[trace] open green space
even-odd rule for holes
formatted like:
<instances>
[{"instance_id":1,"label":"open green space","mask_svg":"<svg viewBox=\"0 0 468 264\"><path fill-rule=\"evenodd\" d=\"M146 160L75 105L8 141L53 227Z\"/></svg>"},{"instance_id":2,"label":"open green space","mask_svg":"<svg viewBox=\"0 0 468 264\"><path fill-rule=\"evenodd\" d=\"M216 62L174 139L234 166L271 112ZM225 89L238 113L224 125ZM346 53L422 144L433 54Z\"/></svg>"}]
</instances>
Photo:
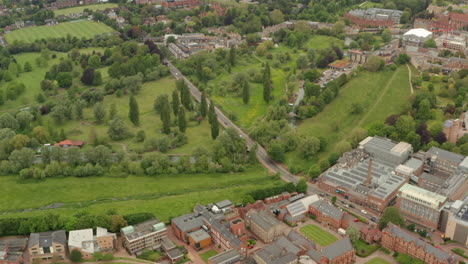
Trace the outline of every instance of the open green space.
<instances>
[{"instance_id":1,"label":"open green space","mask_svg":"<svg viewBox=\"0 0 468 264\"><path fill-rule=\"evenodd\" d=\"M205 252L201 254L200 255L200 256L205 263L208 263L208 260L209 258L214 256L218 254L215 250L210 250Z\"/></svg>"},{"instance_id":2,"label":"open green space","mask_svg":"<svg viewBox=\"0 0 468 264\"><path fill-rule=\"evenodd\" d=\"M366 257L370 255L378 249L381 247L377 244L368 244L364 241L363 240L359 240L353 243L353 245L356 251L356 255L360 256L361 257Z\"/></svg>"},{"instance_id":3,"label":"open green space","mask_svg":"<svg viewBox=\"0 0 468 264\"><path fill-rule=\"evenodd\" d=\"M101 214L112 208L122 215L141 212L152 212L159 218L165 221L175 216L190 212L197 203L204 204L229 199L235 203L241 202L245 194L257 189L271 187L282 183L281 181L268 176L266 170L258 164L239 173L188 174L148 176L130 176L126 178L98 177L78 178L74 177L58 178L51 178L41 181L21 181L15 176L0 176L0 186L8 186L2 194L4 198L0 203L0 213L5 212L9 213L0 214L0 218L42 215L52 212L61 215L73 215L82 210L96 214ZM37 208L57 203L64 203L62 207L55 209L14 212L12 211Z\"/></svg>"},{"instance_id":4,"label":"open green space","mask_svg":"<svg viewBox=\"0 0 468 264\"><path fill-rule=\"evenodd\" d=\"M338 240L336 237L323 229L317 226L310 224L304 226L300 228L300 232L313 241L323 247L327 246L334 243L334 242Z\"/></svg>"},{"instance_id":5,"label":"open green space","mask_svg":"<svg viewBox=\"0 0 468 264\"><path fill-rule=\"evenodd\" d=\"M64 15L66 16L75 13L81 13L86 9L92 10L93 11L100 10L104 10L108 8L113 8L118 6L117 4L113 3L101 3L103 4L88 5L84 6L80 6L69 8L54 10L55 17L56 16Z\"/></svg>"},{"instance_id":6,"label":"open green space","mask_svg":"<svg viewBox=\"0 0 468 264\"><path fill-rule=\"evenodd\" d=\"M302 170L306 172L319 158L327 158L329 154L335 151L335 147L337 143L343 140L348 141L351 133L356 128L364 128L376 121L382 122L387 117L392 114L397 114L401 112L408 103L408 99L410 92L407 67L405 65L398 67L396 71L388 70L376 73L361 71L346 84L341 89L338 96L329 104L325 107L323 111L314 117L306 120L297 126L297 131L299 134L325 138L328 144L326 150L318 154L318 159L309 161L303 159L298 150L287 154L286 164L290 167L294 167ZM352 105L356 103L360 104L364 110L359 114L352 114Z\"/></svg>"},{"instance_id":7,"label":"open green space","mask_svg":"<svg viewBox=\"0 0 468 264\"><path fill-rule=\"evenodd\" d=\"M391 263L381 258L375 257L377 258L374 258L366 262L365 264L389 264Z\"/></svg>"},{"instance_id":8,"label":"open green space","mask_svg":"<svg viewBox=\"0 0 468 264\"><path fill-rule=\"evenodd\" d=\"M309 48L313 48L317 50L319 50L335 46L342 47L343 47L344 43L344 41L337 38L331 36L319 35L313 35L307 42L304 46L304 47Z\"/></svg>"},{"instance_id":9,"label":"open green space","mask_svg":"<svg viewBox=\"0 0 468 264\"><path fill-rule=\"evenodd\" d=\"M73 37L90 39L98 35L105 33L111 33L115 31L105 24L87 20L77 20L75 21L60 23L58 25L50 26L46 26L28 27L13 31L4 35L4 36L8 43L13 43L14 41L33 42L36 40L51 38L58 38L67 37L68 34Z\"/></svg>"}]
</instances>

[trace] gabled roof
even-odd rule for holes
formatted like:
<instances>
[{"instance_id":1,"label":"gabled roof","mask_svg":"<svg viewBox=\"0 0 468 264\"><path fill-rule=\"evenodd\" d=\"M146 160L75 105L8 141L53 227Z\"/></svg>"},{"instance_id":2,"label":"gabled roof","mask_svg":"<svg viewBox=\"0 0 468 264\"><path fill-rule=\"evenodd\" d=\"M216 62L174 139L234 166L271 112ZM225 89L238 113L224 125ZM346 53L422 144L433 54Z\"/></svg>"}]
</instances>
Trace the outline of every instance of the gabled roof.
<instances>
[{"instance_id":1,"label":"gabled roof","mask_svg":"<svg viewBox=\"0 0 468 264\"><path fill-rule=\"evenodd\" d=\"M331 260L332 260L354 249L348 236L322 249L322 252L324 256Z\"/></svg>"},{"instance_id":2,"label":"gabled roof","mask_svg":"<svg viewBox=\"0 0 468 264\"><path fill-rule=\"evenodd\" d=\"M431 147L427 152L427 153L433 155L431 156L436 156L441 158L444 159L452 161L452 162L460 164L464 159L465 157L462 155L442 149L435 147Z\"/></svg>"},{"instance_id":3,"label":"gabled roof","mask_svg":"<svg viewBox=\"0 0 468 264\"><path fill-rule=\"evenodd\" d=\"M311 207L315 208L320 211L324 214L329 216L338 221L340 221L342 218L344 213L339 209L334 206L323 200L320 200L311 204Z\"/></svg>"},{"instance_id":4,"label":"gabled roof","mask_svg":"<svg viewBox=\"0 0 468 264\"><path fill-rule=\"evenodd\" d=\"M264 230L267 231L274 227L282 224L281 222L272 215L265 211L258 211L250 215L251 221L252 221L258 225Z\"/></svg>"},{"instance_id":5,"label":"gabled roof","mask_svg":"<svg viewBox=\"0 0 468 264\"><path fill-rule=\"evenodd\" d=\"M30 248L38 244L39 244L39 247L48 247L52 246L52 243L65 244L67 240L65 230L57 230L59 231L54 231L38 233L31 233L30 236L28 244L28 248Z\"/></svg>"}]
</instances>

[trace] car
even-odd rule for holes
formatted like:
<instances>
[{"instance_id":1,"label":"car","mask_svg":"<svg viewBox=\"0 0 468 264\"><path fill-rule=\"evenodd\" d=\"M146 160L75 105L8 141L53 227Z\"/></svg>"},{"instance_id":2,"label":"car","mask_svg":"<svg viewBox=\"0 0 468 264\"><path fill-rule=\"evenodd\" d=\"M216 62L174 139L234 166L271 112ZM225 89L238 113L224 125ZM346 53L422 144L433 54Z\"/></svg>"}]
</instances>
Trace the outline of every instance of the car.
<instances>
[{"instance_id":1,"label":"car","mask_svg":"<svg viewBox=\"0 0 468 264\"><path fill-rule=\"evenodd\" d=\"M355 208L356 207L352 204L349 204L350 209L351 208Z\"/></svg>"},{"instance_id":2,"label":"car","mask_svg":"<svg viewBox=\"0 0 468 264\"><path fill-rule=\"evenodd\" d=\"M371 217L371 219L370 220L374 222L378 221L377 220L377 218L375 217Z\"/></svg>"},{"instance_id":3,"label":"car","mask_svg":"<svg viewBox=\"0 0 468 264\"><path fill-rule=\"evenodd\" d=\"M368 213L364 210L361 210L361 213L366 214Z\"/></svg>"},{"instance_id":4,"label":"car","mask_svg":"<svg viewBox=\"0 0 468 264\"><path fill-rule=\"evenodd\" d=\"M359 222L360 221L357 217L356 219L355 217L354 222Z\"/></svg>"},{"instance_id":5,"label":"car","mask_svg":"<svg viewBox=\"0 0 468 264\"><path fill-rule=\"evenodd\" d=\"M345 201L339 201L343 204L346 204Z\"/></svg>"},{"instance_id":6,"label":"car","mask_svg":"<svg viewBox=\"0 0 468 264\"><path fill-rule=\"evenodd\" d=\"M318 194L323 197L324 196L326 195L323 193Z\"/></svg>"}]
</instances>

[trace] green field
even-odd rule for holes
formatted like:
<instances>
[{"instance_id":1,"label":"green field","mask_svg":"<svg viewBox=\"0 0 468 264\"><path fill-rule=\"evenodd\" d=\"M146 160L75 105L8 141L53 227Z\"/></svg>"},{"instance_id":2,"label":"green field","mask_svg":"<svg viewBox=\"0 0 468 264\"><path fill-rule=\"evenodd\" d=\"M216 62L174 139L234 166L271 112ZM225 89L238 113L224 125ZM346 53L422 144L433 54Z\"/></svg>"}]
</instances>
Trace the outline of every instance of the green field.
<instances>
[{"instance_id":1,"label":"green field","mask_svg":"<svg viewBox=\"0 0 468 264\"><path fill-rule=\"evenodd\" d=\"M377 121L382 122L390 115L400 113L408 103L408 99L410 92L407 67L403 65L399 67L396 71L385 71L377 73L362 71L355 77L342 87L337 97L329 104L325 107L323 111L313 118L307 119L297 126L297 132L300 134L326 138L328 145L326 151L320 152L318 158L327 158L329 154L335 151L335 145L342 140L349 140L349 136L356 127L366 128L370 124ZM286 164L302 169L306 172L311 165L311 161L305 161L301 156L298 150L287 154ZM352 104L357 102L363 106L363 110L361 114L351 114Z\"/></svg>"},{"instance_id":2,"label":"green field","mask_svg":"<svg viewBox=\"0 0 468 264\"><path fill-rule=\"evenodd\" d=\"M82 13L84 9L88 9L93 11L100 10L104 10L108 8L113 8L118 6L117 4L113 3L104 3L102 4L97 4L93 5L81 6L69 8L54 10L54 13L56 17L61 15L65 15L66 16L75 13Z\"/></svg>"},{"instance_id":3,"label":"green field","mask_svg":"<svg viewBox=\"0 0 468 264\"><path fill-rule=\"evenodd\" d=\"M142 212L152 212L160 219L165 221L172 217L190 212L197 203L205 204L225 199L229 199L236 203L240 202L247 193L256 189L269 187L283 183L279 180L268 176L265 169L258 165L248 168L245 172L229 174L225 173L198 174L159 175L154 177L144 176L130 176L126 178L97 177L79 178L72 177L62 178L51 178L41 181L19 181L16 176L0 176L0 186L8 186L2 193L3 198L0 202L0 217L19 217L41 215L51 212L63 215L73 215L80 210L84 210L97 214L106 212L110 208L116 209L118 213L123 214ZM12 212L29 208L33 209L57 203L63 203L62 208L25 212Z\"/></svg>"},{"instance_id":4,"label":"green field","mask_svg":"<svg viewBox=\"0 0 468 264\"><path fill-rule=\"evenodd\" d=\"M300 232L307 237L312 240L319 245L323 247L327 246L334 243L334 242L338 240L336 237L323 229L317 226L309 224L304 226L300 228Z\"/></svg>"},{"instance_id":5,"label":"green field","mask_svg":"<svg viewBox=\"0 0 468 264\"><path fill-rule=\"evenodd\" d=\"M205 263L208 263L208 260L209 258L214 256L218 254L215 250L210 250L205 252L201 254L200 255L200 256Z\"/></svg>"},{"instance_id":6,"label":"green field","mask_svg":"<svg viewBox=\"0 0 468 264\"><path fill-rule=\"evenodd\" d=\"M97 35L114 32L114 30L106 25L105 24L87 20L76 20L78 21L67 22L52 26L45 26L29 27L13 31L4 35L4 36L8 43L13 43L14 41L33 42L36 40L51 38L60 38L65 37L70 34L72 37L85 38L89 39L93 38Z\"/></svg>"},{"instance_id":7,"label":"green field","mask_svg":"<svg viewBox=\"0 0 468 264\"><path fill-rule=\"evenodd\" d=\"M365 264L389 264L391 263L381 258L375 257L377 258L374 258L366 262Z\"/></svg>"}]
</instances>

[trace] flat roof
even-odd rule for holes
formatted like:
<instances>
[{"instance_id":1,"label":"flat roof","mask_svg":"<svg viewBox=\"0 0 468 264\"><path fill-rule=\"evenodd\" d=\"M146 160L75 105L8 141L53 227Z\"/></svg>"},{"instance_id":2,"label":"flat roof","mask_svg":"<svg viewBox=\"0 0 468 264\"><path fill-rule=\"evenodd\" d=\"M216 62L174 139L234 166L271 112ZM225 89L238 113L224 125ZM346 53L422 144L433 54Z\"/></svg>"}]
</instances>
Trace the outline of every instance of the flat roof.
<instances>
[{"instance_id":1,"label":"flat roof","mask_svg":"<svg viewBox=\"0 0 468 264\"><path fill-rule=\"evenodd\" d=\"M433 208L438 210L438 209L442 208L443 203L446 203L447 197L441 195L421 188L407 183L401 187L400 192L398 196L406 198Z\"/></svg>"},{"instance_id":2,"label":"flat roof","mask_svg":"<svg viewBox=\"0 0 468 264\"><path fill-rule=\"evenodd\" d=\"M210 238L209 234L206 231L202 229L199 229L195 231L189 233L189 236L197 243L206 239Z\"/></svg>"},{"instance_id":3,"label":"flat roof","mask_svg":"<svg viewBox=\"0 0 468 264\"><path fill-rule=\"evenodd\" d=\"M240 255L239 254L236 250L232 249L227 251L226 251L214 256L209 258L208 260L213 263L216 264L230 263L230 261L234 261L240 259Z\"/></svg>"}]
</instances>

